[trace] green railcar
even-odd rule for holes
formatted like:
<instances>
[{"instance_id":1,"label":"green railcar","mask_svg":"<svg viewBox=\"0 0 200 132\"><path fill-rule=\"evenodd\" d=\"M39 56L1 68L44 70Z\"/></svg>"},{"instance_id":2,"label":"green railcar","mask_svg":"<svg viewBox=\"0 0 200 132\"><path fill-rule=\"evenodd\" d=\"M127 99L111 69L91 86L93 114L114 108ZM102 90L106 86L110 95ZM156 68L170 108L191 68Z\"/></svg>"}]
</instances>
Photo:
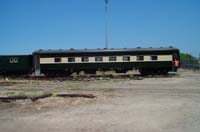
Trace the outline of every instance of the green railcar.
<instances>
[{"instance_id":1,"label":"green railcar","mask_svg":"<svg viewBox=\"0 0 200 132\"><path fill-rule=\"evenodd\" d=\"M31 73L33 68L32 67L32 55L4 55L0 55L0 75L9 74L14 74L12 75L20 74L24 74Z\"/></svg>"},{"instance_id":2,"label":"green railcar","mask_svg":"<svg viewBox=\"0 0 200 132\"><path fill-rule=\"evenodd\" d=\"M166 48L141 48L119 49L96 49L74 50L75 49L67 50L43 50L35 51L33 54L35 62L35 69L40 72L48 75L49 73L58 74L58 73L65 74L73 72L85 71L88 72L94 72L98 70L104 70L102 71L110 70L114 70L120 72L125 72L129 70L136 69L142 74L166 74L170 71L176 71L180 65L175 65L175 61L176 62L180 60L179 53L178 49L171 47Z\"/></svg>"}]
</instances>

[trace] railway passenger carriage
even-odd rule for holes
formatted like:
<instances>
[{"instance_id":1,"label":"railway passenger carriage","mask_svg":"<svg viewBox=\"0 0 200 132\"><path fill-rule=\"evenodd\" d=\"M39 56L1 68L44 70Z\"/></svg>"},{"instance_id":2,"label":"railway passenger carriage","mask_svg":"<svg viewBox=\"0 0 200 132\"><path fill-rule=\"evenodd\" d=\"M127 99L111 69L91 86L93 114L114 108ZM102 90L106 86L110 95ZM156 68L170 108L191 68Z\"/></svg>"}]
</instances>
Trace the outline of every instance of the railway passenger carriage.
<instances>
[{"instance_id":1,"label":"railway passenger carriage","mask_svg":"<svg viewBox=\"0 0 200 132\"><path fill-rule=\"evenodd\" d=\"M91 73L95 73L95 71L102 70L102 71L113 70L117 72L125 72L129 70L135 69L139 70L141 74L145 75L146 74L166 74L170 71L176 71L179 66L179 59L180 61L179 54L179 50L170 46L169 48L145 48L123 49L101 49L87 50L89 49L81 50L73 50L75 49L67 50L38 50L33 53L34 62L35 76L40 75L42 72L46 75L68 75L74 72L78 72L83 71Z\"/></svg>"},{"instance_id":2,"label":"railway passenger carriage","mask_svg":"<svg viewBox=\"0 0 200 132\"><path fill-rule=\"evenodd\" d=\"M94 73L97 71L110 71L110 70L118 72L125 72L134 69L139 70L140 73L144 75L149 74L166 74L170 71L176 71L180 65L179 62L180 58L179 57L179 50L170 46L169 48L150 48L116 49L99 49L87 50L89 49L81 50L73 50L75 49L67 50L40 50L36 51L31 55L6 55L0 56L0 75L14 74L15 75L21 74L26 75L33 73L35 76L39 76L42 74L54 76L57 75L63 76L69 75L74 72L78 72L82 71L90 73Z\"/></svg>"},{"instance_id":3,"label":"railway passenger carriage","mask_svg":"<svg viewBox=\"0 0 200 132\"><path fill-rule=\"evenodd\" d=\"M25 75L29 73L29 74L33 72L32 55L0 55L0 75L17 75L22 74L20 75Z\"/></svg>"}]
</instances>

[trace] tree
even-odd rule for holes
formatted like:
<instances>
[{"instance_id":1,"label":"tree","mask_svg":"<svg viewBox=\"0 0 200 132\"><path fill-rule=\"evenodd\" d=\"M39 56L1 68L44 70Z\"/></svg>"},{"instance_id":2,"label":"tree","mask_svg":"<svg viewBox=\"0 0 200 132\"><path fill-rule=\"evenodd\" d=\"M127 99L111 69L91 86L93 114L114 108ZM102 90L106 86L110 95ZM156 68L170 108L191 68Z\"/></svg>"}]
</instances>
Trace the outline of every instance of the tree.
<instances>
[{"instance_id":1,"label":"tree","mask_svg":"<svg viewBox=\"0 0 200 132\"><path fill-rule=\"evenodd\" d=\"M195 56L194 58L191 54L185 53L180 53L180 56L181 60L191 60L195 58Z\"/></svg>"}]
</instances>

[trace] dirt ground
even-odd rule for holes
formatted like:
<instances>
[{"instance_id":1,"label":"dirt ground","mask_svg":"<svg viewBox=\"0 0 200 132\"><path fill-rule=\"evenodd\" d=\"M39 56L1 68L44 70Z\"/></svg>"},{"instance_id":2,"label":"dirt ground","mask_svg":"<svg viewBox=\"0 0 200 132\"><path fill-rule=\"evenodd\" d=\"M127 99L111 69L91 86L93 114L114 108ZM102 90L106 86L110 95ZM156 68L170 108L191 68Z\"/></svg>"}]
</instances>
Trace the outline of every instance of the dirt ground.
<instances>
[{"instance_id":1,"label":"dirt ground","mask_svg":"<svg viewBox=\"0 0 200 132\"><path fill-rule=\"evenodd\" d=\"M140 132L200 132L200 74L196 72L186 71L181 71L179 76L167 78L144 78L143 80L125 79L112 79L88 81L62 81L18 80L13 83L8 84L0 83L0 91L1 95L20 93L21 94L28 93L30 94L43 92L64 93L82 93L93 94L97 97L93 99L81 98L68 98L52 97L39 100L35 102L31 102L30 100L21 100L8 103L0 102L0 132L70 132Z\"/></svg>"}]
</instances>

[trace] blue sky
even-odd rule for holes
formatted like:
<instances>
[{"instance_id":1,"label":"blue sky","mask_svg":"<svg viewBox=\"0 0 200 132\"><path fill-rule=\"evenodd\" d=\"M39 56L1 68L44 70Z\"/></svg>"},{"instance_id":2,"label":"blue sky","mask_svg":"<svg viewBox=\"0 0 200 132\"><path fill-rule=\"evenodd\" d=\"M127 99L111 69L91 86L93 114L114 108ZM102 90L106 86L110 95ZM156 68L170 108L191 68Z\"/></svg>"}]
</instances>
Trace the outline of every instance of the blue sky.
<instances>
[{"instance_id":1,"label":"blue sky","mask_svg":"<svg viewBox=\"0 0 200 132\"><path fill-rule=\"evenodd\" d=\"M73 48L77 49L90 48L105 48L104 8L104 0L0 0L0 54L28 54L39 49L66 49ZM109 48L116 48L153 47L160 47L173 46L178 48L183 52L191 53L193 55L198 56L200 52L200 0L110 0L109 7Z\"/></svg>"}]
</instances>

